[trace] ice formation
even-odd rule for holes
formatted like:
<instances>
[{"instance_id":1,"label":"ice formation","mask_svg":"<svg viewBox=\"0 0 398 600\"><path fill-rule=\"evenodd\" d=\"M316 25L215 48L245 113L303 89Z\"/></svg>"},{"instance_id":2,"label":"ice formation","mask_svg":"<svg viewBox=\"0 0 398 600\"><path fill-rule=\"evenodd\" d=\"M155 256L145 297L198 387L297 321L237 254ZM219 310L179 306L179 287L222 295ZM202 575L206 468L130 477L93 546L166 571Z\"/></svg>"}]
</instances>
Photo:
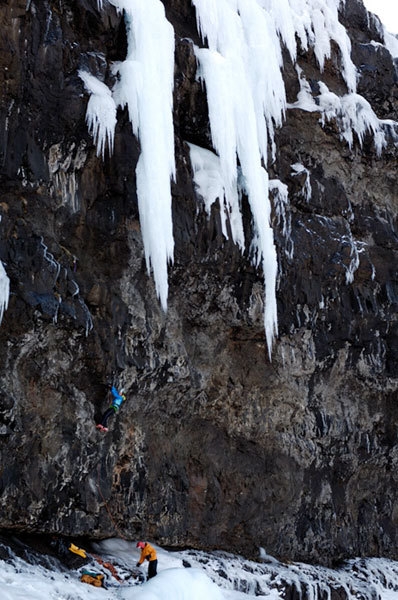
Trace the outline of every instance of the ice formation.
<instances>
[{"instance_id":1,"label":"ice formation","mask_svg":"<svg viewBox=\"0 0 398 600\"><path fill-rule=\"evenodd\" d=\"M97 154L103 153L106 141L111 151L113 143L113 134L116 122L113 118L112 107L116 116L116 106L127 107L134 134L140 139L141 152L136 169L137 181L137 193L142 233L148 272L153 269L156 290L163 308L167 308L168 284L167 264L173 260L174 243L172 222L170 181L175 178L173 115L174 55L174 30L166 18L163 3L159 0L108 0L111 4L124 13L127 35L128 47L126 59L113 65L113 73L119 77L112 91L89 74L80 72L80 76L91 94L87 111L87 119L97 145Z\"/></svg>"},{"instance_id":2,"label":"ice formation","mask_svg":"<svg viewBox=\"0 0 398 600\"><path fill-rule=\"evenodd\" d=\"M10 288L10 282L3 265L2 261L0 259L0 325L3 318L4 312L8 307ZM1 215L0 220L1 222Z\"/></svg>"},{"instance_id":3,"label":"ice formation","mask_svg":"<svg viewBox=\"0 0 398 600\"><path fill-rule=\"evenodd\" d=\"M116 106L109 88L102 82L92 75L85 71L80 70L79 75L84 83L86 89L90 94L89 100L86 113L86 120L90 134L92 135L97 148L97 156L101 155L103 159L107 145L110 155L113 150L114 134L116 123Z\"/></svg>"},{"instance_id":4,"label":"ice formation","mask_svg":"<svg viewBox=\"0 0 398 600\"><path fill-rule=\"evenodd\" d=\"M213 146L219 156L226 203L233 207L237 204L238 158L252 214L254 233L252 244L257 263L264 271L265 295L264 324L269 354L271 354L272 342L277 330L276 286L277 260L270 220L271 207L268 196L268 175L263 166L268 164L268 144L275 156L274 128L281 126L286 108L285 88L281 70L283 64L282 60L281 39L286 46L293 61L296 57L297 49L296 35L304 48L313 47L321 72L326 59L331 56L331 40L335 41L340 49L343 75L349 91L354 92L356 85L356 71L350 57L351 44L345 29L338 21L339 0L219 0L215 3L208 0L193 0L199 29L207 48L196 47L195 52L199 66L198 75L206 87Z\"/></svg>"},{"instance_id":5,"label":"ice formation","mask_svg":"<svg viewBox=\"0 0 398 600\"><path fill-rule=\"evenodd\" d=\"M3 265L0 260L0 325L3 319L4 311L8 308L9 294L9 286L10 282Z\"/></svg>"},{"instance_id":6,"label":"ice formation","mask_svg":"<svg viewBox=\"0 0 398 600\"><path fill-rule=\"evenodd\" d=\"M351 59L351 43L344 26L339 22L338 11L345 0L211 0L191 0L196 12L198 30L206 47L195 46L199 78L206 87L213 152L190 144L190 152L198 193L204 200L207 212L215 200L219 201L224 235L230 229L234 241L242 250L245 246L240 202L242 190L246 193L251 208L253 236L251 246L254 263L263 268L265 289L264 322L269 355L278 326L276 300L277 259L270 219L271 209L267 165L275 156L274 130L281 126L287 109L319 111L322 124L335 118L342 138L352 147L355 135L361 144L366 133L372 134L378 155L386 144L386 132L396 135L396 123L379 120L366 100L356 93L357 70ZM170 182L175 176L172 99L174 58L174 31L166 16L161 0L108 0L119 11L124 11L127 32L128 48L126 59L112 67L118 81L112 90L87 73L79 73L91 95L87 111L87 123L97 145L97 153L103 155L106 147L112 152L116 107L127 106L134 134L140 139L141 153L137 167L137 192L147 268L153 270L156 289L165 310L168 292L167 269L173 258L173 242ZM332 41L339 50L341 71L348 92L341 98L329 90L323 82L319 82L320 93L315 97L297 64L301 89L296 102L287 106L282 70L283 64L282 45L296 64L298 45L305 50L312 48L321 73L332 52ZM287 205L282 193L273 194L280 220ZM385 41L393 54L397 52L395 42L389 38ZM311 191L309 177L304 192L309 202ZM103 0L98 0L99 9L103 7Z\"/></svg>"},{"instance_id":7,"label":"ice formation","mask_svg":"<svg viewBox=\"0 0 398 600\"><path fill-rule=\"evenodd\" d=\"M398 38L397 36L390 33L384 28L384 34L385 44L387 48L391 54L393 58L398 58Z\"/></svg>"},{"instance_id":8,"label":"ice formation","mask_svg":"<svg viewBox=\"0 0 398 600\"><path fill-rule=\"evenodd\" d=\"M172 221L170 180L175 178L173 110L174 60L174 30L166 18L164 6L160 0L110 0L119 10L124 9L128 43L127 60L114 66L114 71L120 76L113 93L118 106L127 106L134 134L138 136L141 144L141 154L136 168L137 180L137 191L141 228L148 272L153 268L156 289L163 308L167 308L168 282L167 266L173 259L174 242Z\"/></svg>"},{"instance_id":9,"label":"ice formation","mask_svg":"<svg viewBox=\"0 0 398 600\"><path fill-rule=\"evenodd\" d=\"M208 150L189 143L191 161L194 174L194 181L197 192L204 202L206 212L210 217L211 207L218 199L220 203L220 209L222 232L226 239L229 237L228 233L227 222L229 223L233 240L240 248L244 249L244 241L243 224L238 195L237 190L237 185L232 191L229 187L229 182L224 176L219 156Z\"/></svg>"},{"instance_id":10,"label":"ice formation","mask_svg":"<svg viewBox=\"0 0 398 600\"><path fill-rule=\"evenodd\" d=\"M310 112L320 112L320 121L322 125L333 119L338 125L341 139L346 141L351 149L353 145L355 135L361 147L365 136L368 132L373 138L374 146L379 157L387 144L386 133L394 134L396 123L390 120L383 120L378 118L368 101L360 95L354 92L346 94L341 97L330 91L326 85L319 80L318 84L320 93L314 97L309 84L303 76L301 70L297 68L300 80L300 89L296 102L288 105L288 109L298 109Z\"/></svg>"},{"instance_id":11,"label":"ice formation","mask_svg":"<svg viewBox=\"0 0 398 600\"><path fill-rule=\"evenodd\" d=\"M12 549L3 544L5 558L0 558L0 584L2 591L2 600L41 600L45 598L92 600L105 600L112 598L123 600L254 600L260 596L272 600L280 600L285 590L296 597L312 599L344 597L348 600L370 599L396 600L398 593L398 563L387 559L375 558L350 560L336 570L302 563L283 564L261 549L261 561L250 561L240 556L218 551L210 553L191 550L170 552L158 547L159 571L156 577L140 585L136 585L130 575L132 559L139 556L134 544L125 540L113 538L94 544L96 554L105 560L117 565L119 575L129 574L129 578L120 583L113 578L107 569L100 567L98 562L88 564L89 568L105 574L108 591L81 583L79 577L87 566L76 571L65 571L54 558L42 554L38 562L37 555L26 547L24 558L18 557Z\"/></svg>"},{"instance_id":12,"label":"ice formation","mask_svg":"<svg viewBox=\"0 0 398 600\"><path fill-rule=\"evenodd\" d=\"M284 242L284 250L286 255L290 260L293 256L294 250L294 243L291 234L292 233L290 205L287 185L277 179L269 180L269 191L272 198L278 225L283 234Z\"/></svg>"}]
</instances>

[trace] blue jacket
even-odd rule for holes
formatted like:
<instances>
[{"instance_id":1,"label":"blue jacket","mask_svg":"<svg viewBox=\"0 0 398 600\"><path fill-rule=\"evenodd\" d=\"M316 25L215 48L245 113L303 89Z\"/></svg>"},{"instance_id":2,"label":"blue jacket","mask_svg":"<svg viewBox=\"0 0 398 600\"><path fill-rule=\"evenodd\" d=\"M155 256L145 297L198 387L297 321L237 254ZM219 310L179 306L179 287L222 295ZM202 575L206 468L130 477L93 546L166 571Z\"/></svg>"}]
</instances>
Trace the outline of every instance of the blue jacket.
<instances>
[{"instance_id":1,"label":"blue jacket","mask_svg":"<svg viewBox=\"0 0 398 600\"><path fill-rule=\"evenodd\" d=\"M112 404L111 402L111 407L115 409L116 410L118 410L125 399L124 395L119 393L115 387L116 386L112 386L111 390L113 397Z\"/></svg>"}]
</instances>

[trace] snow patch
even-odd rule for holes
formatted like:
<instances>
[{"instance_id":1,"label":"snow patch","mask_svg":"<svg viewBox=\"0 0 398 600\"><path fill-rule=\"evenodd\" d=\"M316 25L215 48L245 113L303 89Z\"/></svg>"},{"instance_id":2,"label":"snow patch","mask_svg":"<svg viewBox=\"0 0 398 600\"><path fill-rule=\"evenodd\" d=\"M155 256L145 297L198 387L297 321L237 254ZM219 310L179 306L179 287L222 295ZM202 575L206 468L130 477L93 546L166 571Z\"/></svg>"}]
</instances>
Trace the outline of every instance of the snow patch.
<instances>
[{"instance_id":1,"label":"snow patch","mask_svg":"<svg viewBox=\"0 0 398 600\"><path fill-rule=\"evenodd\" d=\"M225 600L221 590L200 568L191 568L187 569L176 568L162 570L156 577L150 580L139 588L132 589L124 596L126 599L153 600L174 600L177 598L180 600Z\"/></svg>"}]
</instances>

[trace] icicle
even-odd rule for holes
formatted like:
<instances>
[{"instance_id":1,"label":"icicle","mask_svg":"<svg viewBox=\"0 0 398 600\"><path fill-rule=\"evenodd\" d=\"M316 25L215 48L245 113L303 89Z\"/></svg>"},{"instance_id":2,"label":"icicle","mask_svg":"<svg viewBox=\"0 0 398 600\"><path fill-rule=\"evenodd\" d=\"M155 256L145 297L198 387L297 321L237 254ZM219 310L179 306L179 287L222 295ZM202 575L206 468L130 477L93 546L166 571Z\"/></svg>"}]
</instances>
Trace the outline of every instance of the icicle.
<instances>
[{"instance_id":1,"label":"icicle","mask_svg":"<svg viewBox=\"0 0 398 600\"><path fill-rule=\"evenodd\" d=\"M4 312L8 307L10 288L10 282L1 260L0 261L0 325L3 318ZM0 215L0 222L2 217Z\"/></svg>"},{"instance_id":2,"label":"icicle","mask_svg":"<svg viewBox=\"0 0 398 600\"><path fill-rule=\"evenodd\" d=\"M277 331L276 288L277 262L270 220L270 211L267 165L275 156L274 128L281 126L287 108L284 82L282 76L282 44L295 64L298 44L305 49L312 47L321 71L331 55L332 41L339 47L341 59L341 71L349 92L341 99L320 83L321 92L316 101L298 67L301 90L297 102L289 107L319 112L323 123L334 117L341 128L341 137L351 145L354 132L361 143L366 132L372 132L378 154L385 145L385 129L395 135L394 122L380 122L362 97L356 94L356 69L350 57L351 45L347 32L339 21L338 10L345 0L192 0L196 13L198 29L208 48L195 48L198 65L198 76L206 85L212 141L216 156L191 146L191 156L197 188L208 208L217 197L220 203L223 231L226 236L228 219L234 241L243 249L244 243L239 193L240 180L246 191L253 219L252 259L264 270L265 298L264 324L269 354ZM87 111L87 123L97 145L97 153L103 155L106 145L112 151L117 106L127 107L133 131L140 141L141 153L137 166L137 192L147 269L153 270L157 294L165 310L167 305L168 285L167 264L173 260L174 245L172 227L170 182L175 176L172 101L174 61L174 32L166 18L164 4L159 0L108 0L120 12L124 11L128 48L126 59L112 67L118 80L112 92L101 82L84 72L79 73L91 95ZM104 0L97 0L100 9ZM306 186L307 198L311 190Z\"/></svg>"},{"instance_id":3,"label":"icicle","mask_svg":"<svg viewBox=\"0 0 398 600\"><path fill-rule=\"evenodd\" d=\"M367 100L358 94L349 94L342 97L341 102L342 106L341 123L341 128L342 136L348 143L351 148L352 144L352 132L355 132L362 148L364 136L367 132L373 134L374 142L376 149L377 155L380 156L383 149L387 144L384 132L382 128L382 123L375 114Z\"/></svg>"},{"instance_id":4,"label":"icicle","mask_svg":"<svg viewBox=\"0 0 398 600\"><path fill-rule=\"evenodd\" d=\"M331 57L331 40L335 41L340 49L342 68L342 74L344 78L349 92L356 92L356 69L351 59L351 43L345 28L338 20L338 9L345 0L289 0L293 20L297 34L304 49L312 46L321 71L323 70L325 60ZM270 0L274 3L279 0Z\"/></svg>"},{"instance_id":5,"label":"icicle","mask_svg":"<svg viewBox=\"0 0 398 600\"><path fill-rule=\"evenodd\" d=\"M273 138L273 124L280 125L284 113L285 101L285 90L280 70L281 62L280 46L268 15L255 0L236 1L220 0L216 4L201 0L194 0L200 31L208 39L209 48L195 49L199 65L199 76L206 84L210 123L213 145L219 156L222 176L226 191L226 197L233 196L238 181L237 156L240 163L242 178L252 212L254 235L252 245L254 260L263 268L265 288L264 324L269 355L271 356L273 338L277 333L277 318L275 288L276 284L277 262L272 230L270 226L270 205L268 195L268 175L262 166L262 158L266 161L268 140Z\"/></svg>"},{"instance_id":6,"label":"icicle","mask_svg":"<svg viewBox=\"0 0 398 600\"><path fill-rule=\"evenodd\" d=\"M45 245L43 237L41 237L40 244L43 250L43 257L50 265L49 269L53 274L54 280L52 285L55 285L60 273L61 266L59 262L55 260L53 255L48 251L48 247Z\"/></svg>"},{"instance_id":7,"label":"icicle","mask_svg":"<svg viewBox=\"0 0 398 600\"><path fill-rule=\"evenodd\" d=\"M359 254L363 252L367 244L364 242L359 241L354 239L351 230L347 236L343 236L342 241L348 245L350 249L350 255L351 259L348 268L343 262L343 265L346 270L346 283L348 284L352 283L354 279L354 275L357 270L359 266L360 262Z\"/></svg>"},{"instance_id":8,"label":"icicle","mask_svg":"<svg viewBox=\"0 0 398 600\"><path fill-rule=\"evenodd\" d=\"M128 48L126 60L115 65L114 71L119 77L113 91L113 98L117 105L122 107L127 106L134 134L140 138L141 153L137 166L137 191L141 228L148 272L153 269L156 288L163 310L167 308L168 284L167 264L173 260L174 245L172 223L170 180L175 178L173 114L174 56L174 30L165 17L164 5L158 0L109 0L119 11L124 10L127 34Z\"/></svg>"},{"instance_id":9,"label":"icicle","mask_svg":"<svg viewBox=\"0 0 398 600\"><path fill-rule=\"evenodd\" d=\"M306 168L300 163L296 163L291 165L292 171L291 175L296 176L300 174L305 174L305 182L302 190L301 195L305 198L306 202L310 202L312 195L312 190L310 178L310 171Z\"/></svg>"},{"instance_id":10,"label":"icicle","mask_svg":"<svg viewBox=\"0 0 398 600\"><path fill-rule=\"evenodd\" d=\"M288 189L286 185L279 180L274 179L269 181L269 189L272 197L278 224L281 227L284 238L285 246L285 253L288 258L292 260L294 253L294 242L291 235L292 231L290 207L289 204Z\"/></svg>"},{"instance_id":11,"label":"icicle","mask_svg":"<svg viewBox=\"0 0 398 600\"><path fill-rule=\"evenodd\" d=\"M378 157L387 143L386 132L394 138L395 134L396 123L390 120L379 120L368 101L357 93L350 93L340 97L330 91L323 82L318 82L320 93L316 98L313 97L308 83L305 79L301 70L297 67L300 84L300 91L296 102L288 105L288 109L299 109L310 112L319 112L322 126L331 119L335 119L340 132L340 137L346 141L352 149L355 133L362 148L364 137L367 133L372 134Z\"/></svg>"},{"instance_id":12,"label":"icicle","mask_svg":"<svg viewBox=\"0 0 398 600\"><path fill-rule=\"evenodd\" d=\"M225 238L228 239L228 231L227 222L230 226L233 240L243 251L244 247L244 238L243 225L237 189L231 190L227 182L223 176L220 159L217 155L210 151L189 143L191 161L194 174L194 181L198 193L204 201L206 212L210 216L212 204L218 200L220 205L220 209L222 232Z\"/></svg>"},{"instance_id":13,"label":"icicle","mask_svg":"<svg viewBox=\"0 0 398 600\"><path fill-rule=\"evenodd\" d=\"M280 126L286 109L285 88L281 73L282 62L281 41L286 45L293 61L296 57L296 34L304 47L313 46L321 71L331 54L331 39L337 43L341 51L342 71L349 90L354 92L356 84L356 71L350 57L350 41L344 28L338 21L339 0L216 0L193 0L199 29L203 39L207 40L208 48L196 48L195 53L199 64L198 75L206 84L212 142L219 157L226 198L233 196L237 181L237 156L240 163L253 218L254 234L252 248L257 263L263 265L266 301L264 319L269 354L271 354L272 341L277 332L277 320L275 290L277 269L273 234L269 223L268 176L262 167L262 160L267 165L267 152L269 143L274 157L274 126ZM308 92L310 105L316 104Z\"/></svg>"},{"instance_id":14,"label":"icicle","mask_svg":"<svg viewBox=\"0 0 398 600\"><path fill-rule=\"evenodd\" d=\"M8 308L9 294L10 282L3 265L0 260L0 325L3 319L4 311Z\"/></svg>"},{"instance_id":15,"label":"icicle","mask_svg":"<svg viewBox=\"0 0 398 600\"><path fill-rule=\"evenodd\" d=\"M105 149L108 144L109 154L113 153L114 134L116 123L116 106L109 88L102 82L87 72L80 70L78 74L84 83L86 90L90 93L90 97L87 108L86 115L86 120L90 134L92 135L97 148L97 156L101 155L104 159Z\"/></svg>"}]
</instances>

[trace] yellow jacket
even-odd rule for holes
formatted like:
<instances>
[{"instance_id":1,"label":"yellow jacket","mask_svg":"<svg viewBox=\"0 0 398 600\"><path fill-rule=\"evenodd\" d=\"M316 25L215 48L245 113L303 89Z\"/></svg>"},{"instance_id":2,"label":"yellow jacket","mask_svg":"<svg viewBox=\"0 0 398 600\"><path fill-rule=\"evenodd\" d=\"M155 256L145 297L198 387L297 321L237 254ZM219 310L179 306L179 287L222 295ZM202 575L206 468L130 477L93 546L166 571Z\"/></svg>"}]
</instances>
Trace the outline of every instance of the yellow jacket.
<instances>
[{"instance_id":1,"label":"yellow jacket","mask_svg":"<svg viewBox=\"0 0 398 600\"><path fill-rule=\"evenodd\" d=\"M146 542L144 547L141 551L140 560L139 558L138 564L142 564L143 563L145 559L149 561L153 561L157 559L157 556L156 551L150 544Z\"/></svg>"}]
</instances>

